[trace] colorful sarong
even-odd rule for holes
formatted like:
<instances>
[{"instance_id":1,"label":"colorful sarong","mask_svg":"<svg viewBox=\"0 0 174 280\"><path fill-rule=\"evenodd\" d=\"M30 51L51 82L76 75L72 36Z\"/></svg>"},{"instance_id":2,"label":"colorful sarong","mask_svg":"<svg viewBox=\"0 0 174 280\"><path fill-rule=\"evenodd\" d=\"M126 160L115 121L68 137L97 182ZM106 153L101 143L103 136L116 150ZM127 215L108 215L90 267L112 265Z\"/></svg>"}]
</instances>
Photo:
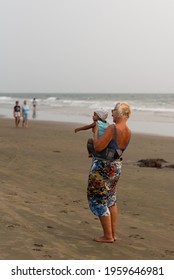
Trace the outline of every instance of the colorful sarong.
<instances>
[{"instance_id":1,"label":"colorful sarong","mask_svg":"<svg viewBox=\"0 0 174 280\"><path fill-rule=\"evenodd\" d=\"M89 173L87 193L87 195L89 206L94 215L99 216L106 216L110 215L109 207L113 206L116 202L116 186L120 176L121 172L122 162L120 161L112 161L112 162L105 160L98 159L94 159Z\"/></svg>"}]
</instances>

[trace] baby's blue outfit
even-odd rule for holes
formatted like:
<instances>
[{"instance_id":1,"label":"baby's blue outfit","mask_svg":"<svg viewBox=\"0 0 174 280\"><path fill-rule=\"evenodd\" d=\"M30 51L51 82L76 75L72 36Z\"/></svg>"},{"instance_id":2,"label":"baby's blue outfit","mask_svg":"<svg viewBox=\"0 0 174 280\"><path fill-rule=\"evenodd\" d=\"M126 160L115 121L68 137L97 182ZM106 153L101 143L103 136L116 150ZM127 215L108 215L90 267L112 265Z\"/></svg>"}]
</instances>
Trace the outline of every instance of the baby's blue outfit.
<instances>
[{"instance_id":1,"label":"baby's blue outfit","mask_svg":"<svg viewBox=\"0 0 174 280\"><path fill-rule=\"evenodd\" d=\"M109 125L109 123L108 122L104 122L99 120L97 121L98 127L98 137L100 138L104 133L106 129ZM92 133L92 137L94 140L94 133Z\"/></svg>"}]
</instances>

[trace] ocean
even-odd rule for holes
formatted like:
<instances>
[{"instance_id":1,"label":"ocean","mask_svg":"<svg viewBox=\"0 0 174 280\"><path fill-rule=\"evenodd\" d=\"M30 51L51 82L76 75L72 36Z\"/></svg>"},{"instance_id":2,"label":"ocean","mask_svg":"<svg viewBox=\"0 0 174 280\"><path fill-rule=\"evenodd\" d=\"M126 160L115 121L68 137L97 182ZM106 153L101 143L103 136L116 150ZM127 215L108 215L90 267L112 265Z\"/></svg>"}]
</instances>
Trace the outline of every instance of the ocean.
<instances>
[{"instance_id":1,"label":"ocean","mask_svg":"<svg viewBox=\"0 0 174 280\"><path fill-rule=\"evenodd\" d=\"M4 94L0 93L0 117L13 118L13 107L17 99L21 106L24 99L27 99L30 107L30 119L32 119L32 99L35 97L37 101L37 112L36 119L41 120L56 121L87 124L92 122L92 116L94 111L98 108L104 108L109 111L108 121L112 123L111 111L117 102L124 101L128 102L132 109L132 115L128 121L129 126L133 132L140 133L147 133L157 135L171 136L174 137L174 94L96 94L79 93L63 94L59 93L55 94L51 93L46 94L38 93L36 94L32 93L6 93Z\"/></svg>"}]
</instances>

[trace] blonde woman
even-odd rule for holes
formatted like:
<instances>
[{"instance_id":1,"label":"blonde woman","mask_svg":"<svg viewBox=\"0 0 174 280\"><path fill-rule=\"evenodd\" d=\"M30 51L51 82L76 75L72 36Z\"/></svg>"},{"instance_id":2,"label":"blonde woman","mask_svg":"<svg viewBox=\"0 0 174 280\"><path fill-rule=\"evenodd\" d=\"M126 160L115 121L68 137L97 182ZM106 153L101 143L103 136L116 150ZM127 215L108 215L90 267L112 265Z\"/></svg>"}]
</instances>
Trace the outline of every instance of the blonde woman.
<instances>
[{"instance_id":1,"label":"blonde woman","mask_svg":"<svg viewBox=\"0 0 174 280\"><path fill-rule=\"evenodd\" d=\"M89 206L94 215L98 216L103 230L103 235L94 239L94 241L99 242L107 242L111 243L116 241L116 228L118 211L117 210L116 187L121 173L122 163L122 155L129 143L131 135L131 132L127 125L127 121L131 113L131 108L127 103L121 102L123 103L117 103L115 107L112 111L112 115L114 124L109 125L104 134L104 135L99 138L98 135L98 128L96 124L94 131L94 148L96 152L90 169L88 181L87 195L88 199Z\"/></svg>"},{"instance_id":2,"label":"blonde woman","mask_svg":"<svg viewBox=\"0 0 174 280\"><path fill-rule=\"evenodd\" d=\"M22 126L25 128L29 127L28 126L29 110L30 111L29 107L27 103L27 100L24 100L22 107L21 106L23 121Z\"/></svg>"}]
</instances>

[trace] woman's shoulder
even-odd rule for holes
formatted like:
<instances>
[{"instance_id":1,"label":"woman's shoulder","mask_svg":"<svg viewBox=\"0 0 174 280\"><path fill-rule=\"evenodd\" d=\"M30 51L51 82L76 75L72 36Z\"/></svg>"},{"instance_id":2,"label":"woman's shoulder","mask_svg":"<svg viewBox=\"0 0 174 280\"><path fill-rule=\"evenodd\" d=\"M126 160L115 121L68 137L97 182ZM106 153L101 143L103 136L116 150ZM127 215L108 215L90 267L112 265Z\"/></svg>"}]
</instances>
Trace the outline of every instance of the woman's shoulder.
<instances>
[{"instance_id":1,"label":"woman's shoulder","mask_svg":"<svg viewBox=\"0 0 174 280\"><path fill-rule=\"evenodd\" d=\"M113 124L109 124L105 131L106 133L107 134L113 137L114 135L115 125Z\"/></svg>"},{"instance_id":2,"label":"woman's shoulder","mask_svg":"<svg viewBox=\"0 0 174 280\"><path fill-rule=\"evenodd\" d=\"M108 126L108 130L114 132L115 128L116 128L115 124L109 124Z\"/></svg>"}]
</instances>

